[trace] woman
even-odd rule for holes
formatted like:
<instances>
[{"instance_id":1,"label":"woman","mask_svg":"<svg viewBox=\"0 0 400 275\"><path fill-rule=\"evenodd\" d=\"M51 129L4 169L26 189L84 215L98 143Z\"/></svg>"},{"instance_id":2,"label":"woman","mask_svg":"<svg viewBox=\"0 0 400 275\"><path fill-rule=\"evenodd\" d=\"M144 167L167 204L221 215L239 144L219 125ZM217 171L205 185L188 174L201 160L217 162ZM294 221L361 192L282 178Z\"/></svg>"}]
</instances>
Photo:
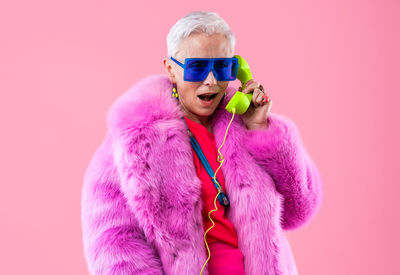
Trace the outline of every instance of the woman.
<instances>
[{"instance_id":1,"label":"woman","mask_svg":"<svg viewBox=\"0 0 400 275\"><path fill-rule=\"evenodd\" d=\"M82 193L82 216L84 251L90 274L297 274L295 262L283 230L295 229L309 221L318 212L322 196L322 180L314 163L303 146L298 130L293 121L283 116L269 112L272 102L266 95L261 83L253 79L247 82L243 93L253 93L251 105L245 114L232 116L225 107L236 91L217 70L207 69L202 77L181 66L189 58L233 58L235 39L226 22L214 13L193 11L181 19L173 26L167 38L168 56L163 62L168 75L156 75L145 78L114 102L108 113L108 134L91 161L85 175ZM207 161L214 173L220 167L214 183L202 162ZM196 139L206 160L190 143ZM223 159L217 159L217 147L223 155ZM186 81L192 72L196 81ZM230 122L229 131L224 134Z\"/></svg>"}]
</instances>

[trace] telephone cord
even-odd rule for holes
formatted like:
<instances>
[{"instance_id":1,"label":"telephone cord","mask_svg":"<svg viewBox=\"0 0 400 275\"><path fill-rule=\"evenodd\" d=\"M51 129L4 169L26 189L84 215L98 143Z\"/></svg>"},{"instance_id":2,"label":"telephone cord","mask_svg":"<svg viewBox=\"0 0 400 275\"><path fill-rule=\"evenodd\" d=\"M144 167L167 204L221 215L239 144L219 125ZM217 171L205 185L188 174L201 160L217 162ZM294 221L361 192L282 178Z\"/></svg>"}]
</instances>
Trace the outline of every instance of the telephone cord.
<instances>
[{"instance_id":1,"label":"telephone cord","mask_svg":"<svg viewBox=\"0 0 400 275\"><path fill-rule=\"evenodd\" d=\"M220 164L215 173L213 178L216 183L217 183L218 187L218 193L214 200L214 203L215 209L211 210L208 214L208 216L211 221L213 225L205 231L204 238L208 253L208 257L201 270L200 275L201 275L206 265L210 258L210 252L209 247L206 240L206 236L207 232L211 230L215 225L215 224L210 215L213 211L214 212L218 210L216 203L216 201L221 191L221 187L216 177L217 173L221 167L224 161L224 158L220 150L224 144L227 136L228 130L234 118L235 114L235 108L233 108L232 113L232 117L227 127L223 141L221 145L218 149L218 153L217 160Z\"/></svg>"}]
</instances>

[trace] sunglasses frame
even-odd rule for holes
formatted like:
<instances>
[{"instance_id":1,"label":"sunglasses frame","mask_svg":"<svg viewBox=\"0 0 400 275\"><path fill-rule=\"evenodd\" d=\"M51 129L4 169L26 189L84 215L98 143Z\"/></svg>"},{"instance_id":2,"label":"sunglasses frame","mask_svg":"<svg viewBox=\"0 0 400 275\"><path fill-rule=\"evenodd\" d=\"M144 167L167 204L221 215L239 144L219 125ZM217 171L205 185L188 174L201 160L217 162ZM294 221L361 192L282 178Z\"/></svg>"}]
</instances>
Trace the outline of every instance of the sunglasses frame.
<instances>
[{"instance_id":1,"label":"sunglasses frame","mask_svg":"<svg viewBox=\"0 0 400 275\"><path fill-rule=\"evenodd\" d=\"M239 61L238 58L234 57L228 58L186 58L184 64L180 62L171 56L170 58L176 63L184 69L184 80L186 81L193 82L197 82L204 81L207 77L210 71L213 71L214 75L218 82L219 81L234 81L236 78L239 65ZM207 74L205 74L204 78L200 80L187 80L186 69L188 62L192 61L196 61L199 60L205 60L210 61L207 69ZM233 60L234 62L233 61L234 67L235 65L233 79L224 80L220 80L218 79L219 75L218 74L215 70L214 65L215 61L219 61L217 60Z\"/></svg>"}]
</instances>

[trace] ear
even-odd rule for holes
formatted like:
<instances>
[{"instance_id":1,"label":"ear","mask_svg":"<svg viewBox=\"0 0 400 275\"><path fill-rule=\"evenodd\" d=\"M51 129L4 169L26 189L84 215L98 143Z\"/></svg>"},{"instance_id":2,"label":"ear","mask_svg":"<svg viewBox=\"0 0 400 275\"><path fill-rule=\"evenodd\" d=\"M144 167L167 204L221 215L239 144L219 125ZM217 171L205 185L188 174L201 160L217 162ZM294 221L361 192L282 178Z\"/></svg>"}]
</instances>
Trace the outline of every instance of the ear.
<instances>
[{"instance_id":1,"label":"ear","mask_svg":"<svg viewBox=\"0 0 400 275\"><path fill-rule=\"evenodd\" d=\"M167 58L164 58L163 62L164 66L165 69L171 82L174 83L176 83L175 74L174 75L174 70L170 62Z\"/></svg>"}]
</instances>

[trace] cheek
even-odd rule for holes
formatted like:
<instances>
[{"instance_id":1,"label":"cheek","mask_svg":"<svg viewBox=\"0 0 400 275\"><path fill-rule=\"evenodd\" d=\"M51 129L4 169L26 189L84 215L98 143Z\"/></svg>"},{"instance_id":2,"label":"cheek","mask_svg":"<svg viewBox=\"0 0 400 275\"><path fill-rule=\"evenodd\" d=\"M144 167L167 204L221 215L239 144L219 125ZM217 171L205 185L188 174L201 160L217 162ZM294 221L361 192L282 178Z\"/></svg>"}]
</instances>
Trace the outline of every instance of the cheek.
<instances>
[{"instance_id":1,"label":"cheek","mask_svg":"<svg viewBox=\"0 0 400 275\"><path fill-rule=\"evenodd\" d=\"M220 85L222 91L223 90L225 92L229 84L229 82L224 82L222 83L224 84Z\"/></svg>"},{"instance_id":2,"label":"cheek","mask_svg":"<svg viewBox=\"0 0 400 275\"><path fill-rule=\"evenodd\" d=\"M187 82L183 83L182 84L181 88L182 94L182 95L185 99L187 104L188 103L192 103L195 102L197 98L196 93L198 86L199 85L193 85L193 83Z\"/></svg>"},{"instance_id":3,"label":"cheek","mask_svg":"<svg viewBox=\"0 0 400 275\"><path fill-rule=\"evenodd\" d=\"M187 83L185 90L188 97L194 100L195 99L197 98L196 93L197 95L197 90L199 86L199 85L192 83Z\"/></svg>"}]
</instances>

